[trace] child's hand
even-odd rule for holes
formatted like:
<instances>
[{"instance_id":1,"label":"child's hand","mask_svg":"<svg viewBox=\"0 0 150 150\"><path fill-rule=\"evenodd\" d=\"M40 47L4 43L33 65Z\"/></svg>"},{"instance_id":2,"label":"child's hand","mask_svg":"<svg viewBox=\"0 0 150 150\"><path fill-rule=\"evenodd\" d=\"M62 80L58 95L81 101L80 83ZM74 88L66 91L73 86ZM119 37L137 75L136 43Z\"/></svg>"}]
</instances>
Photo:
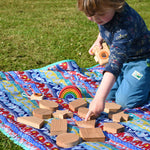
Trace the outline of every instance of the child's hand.
<instances>
[{"instance_id":1,"label":"child's hand","mask_svg":"<svg viewBox=\"0 0 150 150\"><path fill-rule=\"evenodd\" d=\"M89 54L92 55L94 55L93 48L97 46L98 47L101 49L104 48L102 46L103 40L101 36L99 35L101 34L99 34L96 40L92 46L89 50Z\"/></svg>"},{"instance_id":2,"label":"child's hand","mask_svg":"<svg viewBox=\"0 0 150 150\"><path fill-rule=\"evenodd\" d=\"M96 116L100 115L100 114L104 109L105 104L105 100L109 93L116 80L116 77L110 72L105 72L103 76L103 78L98 89L94 98L90 104L89 109L89 110L86 116L85 121L89 119L87 118L91 117L89 116L93 114Z\"/></svg>"},{"instance_id":3,"label":"child's hand","mask_svg":"<svg viewBox=\"0 0 150 150\"><path fill-rule=\"evenodd\" d=\"M91 103L90 102L89 110L86 116L85 121L87 121L89 117L93 114L94 114L97 118L104 109L104 101L99 99L98 100L94 99L93 99Z\"/></svg>"}]
</instances>

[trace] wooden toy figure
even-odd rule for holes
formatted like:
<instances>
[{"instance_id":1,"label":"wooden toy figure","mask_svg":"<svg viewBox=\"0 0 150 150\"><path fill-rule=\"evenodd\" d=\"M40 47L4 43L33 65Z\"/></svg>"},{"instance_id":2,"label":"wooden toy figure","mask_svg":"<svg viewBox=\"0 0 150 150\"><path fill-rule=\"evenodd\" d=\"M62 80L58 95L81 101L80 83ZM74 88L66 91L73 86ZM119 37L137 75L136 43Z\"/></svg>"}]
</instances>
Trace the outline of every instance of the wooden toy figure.
<instances>
[{"instance_id":1,"label":"wooden toy figure","mask_svg":"<svg viewBox=\"0 0 150 150\"><path fill-rule=\"evenodd\" d=\"M100 65L106 65L104 64L108 63L110 52L108 47L106 43L104 43L102 44L103 48L101 49L97 46L94 47L92 51L95 55L95 56L94 58L97 63L98 61Z\"/></svg>"}]
</instances>

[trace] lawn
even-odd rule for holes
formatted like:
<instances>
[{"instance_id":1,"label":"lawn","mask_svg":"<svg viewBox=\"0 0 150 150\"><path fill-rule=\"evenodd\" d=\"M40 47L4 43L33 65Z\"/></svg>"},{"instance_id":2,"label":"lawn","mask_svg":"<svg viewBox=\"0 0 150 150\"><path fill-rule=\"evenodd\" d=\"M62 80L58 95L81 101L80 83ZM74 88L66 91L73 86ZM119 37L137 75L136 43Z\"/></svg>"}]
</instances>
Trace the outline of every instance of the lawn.
<instances>
[{"instance_id":1,"label":"lawn","mask_svg":"<svg viewBox=\"0 0 150 150\"><path fill-rule=\"evenodd\" d=\"M20 70L25 70L29 69L40 68L50 64L56 62L67 59L71 59L75 60L80 67L90 67L96 64L92 56L88 55L88 50L96 38L98 31L97 25L87 20L84 14L78 11L76 3L76 0L11 0L0 0L0 65L1 71ZM131 6L137 10L141 15L144 19L149 29L150 29L150 18L149 20L150 12L149 10L150 6L150 0L127 0ZM22 149L11 141L5 136L0 132L0 144L1 150L18 150Z\"/></svg>"}]
</instances>

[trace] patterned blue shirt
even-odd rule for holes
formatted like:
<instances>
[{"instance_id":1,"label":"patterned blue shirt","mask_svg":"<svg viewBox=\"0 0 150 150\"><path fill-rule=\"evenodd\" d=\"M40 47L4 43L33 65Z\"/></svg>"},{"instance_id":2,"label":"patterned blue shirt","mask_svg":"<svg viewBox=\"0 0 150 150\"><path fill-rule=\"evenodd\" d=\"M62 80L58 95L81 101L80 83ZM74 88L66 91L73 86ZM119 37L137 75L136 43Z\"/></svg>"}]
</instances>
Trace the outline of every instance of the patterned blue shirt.
<instances>
[{"instance_id":1,"label":"patterned blue shirt","mask_svg":"<svg viewBox=\"0 0 150 150\"><path fill-rule=\"evenodd\" d=\"M106 24L104 25L98 25L100 33L100 34L107 44L109 45L110 51L109 63L106 66L105 71L107 71L113 73L116 77L117 78L120 73L123 63L142 59L150 58L150 32L147 28L145 23L140 15L132 8L126 3L122 12L118 13L116 12L112 20Z\"/></svg>"}]
</instances>

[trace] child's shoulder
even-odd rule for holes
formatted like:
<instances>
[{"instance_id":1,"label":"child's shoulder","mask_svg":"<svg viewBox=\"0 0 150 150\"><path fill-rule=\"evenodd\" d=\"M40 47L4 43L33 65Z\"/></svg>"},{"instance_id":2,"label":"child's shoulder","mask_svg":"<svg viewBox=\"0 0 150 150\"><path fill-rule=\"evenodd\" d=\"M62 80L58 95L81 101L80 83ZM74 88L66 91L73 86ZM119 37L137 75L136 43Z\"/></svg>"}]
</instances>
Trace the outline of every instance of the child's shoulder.
<instances>
[{"instance_id":1,"label":"child's shoulder","mask_svg":"<svg viewBox=\"0 0 150 150\"><path fill-rule=\"evenodd\" d=\"M136 10L135 10L126 3L125 4L124 8L122 12L116 13L111 23L108 25L113 26L112 29L115 33L115 29L116 31L122 29L123 29L130 32L130 30L136 31L146 27L145 23L143 19Z\"/></svg>"},{"instance_id":2,"label":"child's shoulder","mask_svg":"<svg viewBox=\"0 0 150 150\"><path fill-rule=\"evenodd\" d=\"M144 20L143 19L138 12L127 3L125 3L123 11L117 14L120 16L120 20L121 19L126 23L127 22L137 24L139 23L140 20L140 22ZM125 19L127 20L124 20Z\"/></svg>"}]
</instances>

